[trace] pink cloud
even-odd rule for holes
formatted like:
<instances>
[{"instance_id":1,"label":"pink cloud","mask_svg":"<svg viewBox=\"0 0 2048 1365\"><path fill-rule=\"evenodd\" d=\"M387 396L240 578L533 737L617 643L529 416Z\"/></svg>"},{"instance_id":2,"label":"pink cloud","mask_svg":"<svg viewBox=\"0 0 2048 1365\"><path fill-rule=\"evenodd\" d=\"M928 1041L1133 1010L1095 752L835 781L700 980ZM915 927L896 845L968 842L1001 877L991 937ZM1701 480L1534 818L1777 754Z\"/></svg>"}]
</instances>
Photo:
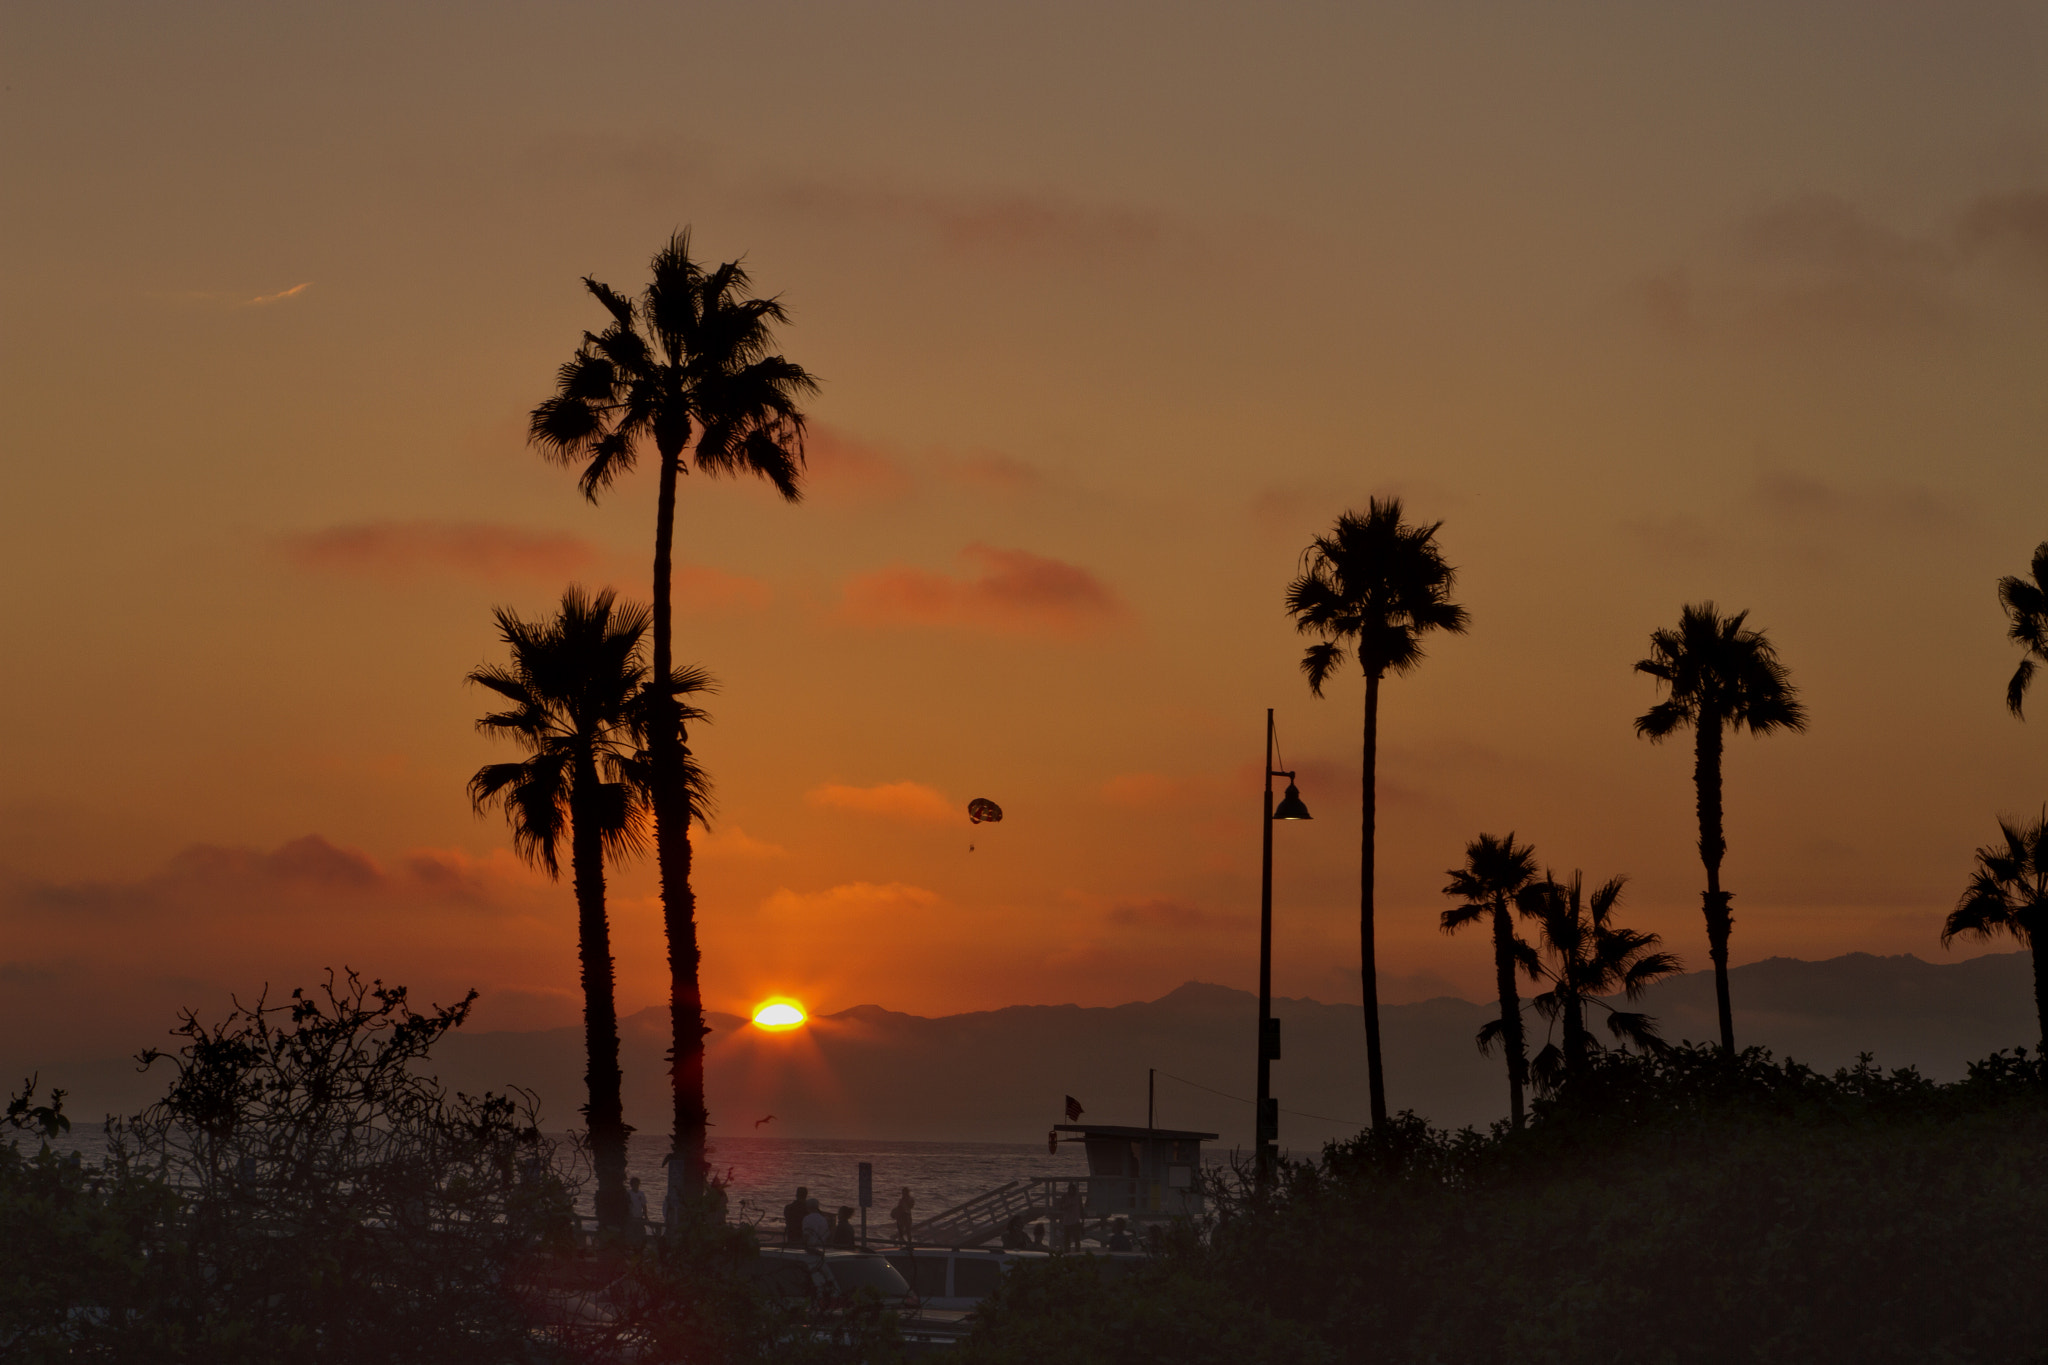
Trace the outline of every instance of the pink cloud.
<instances>
[{"instance_id":1,"label":"pink cloud","mask_svg":"<svg viewBox=\"0 0 2048 1365\"><path fill-rule=\"evenodd\" d=\"M608 552L578 537L488 523L463 523L422 520L347 524L285 537L278 544L285 557L304 570L404 583L438 574L491 583L565 584L579 578L608 583L628 597L643 601L648 598L651 557ZM673 583L678 612L760 610L772 601L772 591L761 580L702 565L675 565Z\"/></svg>"},{"instance_id":2,"label":"pink cloud","mask_svg":"<svg viewBox=\"0 0 2048 1365\"><path fill-rule=\"evenodd\" d=\"M980 571L971 578L954 578L909 566L896 566L857 576L846 583L843 610L849 619L867 625L964 627L1008 634L1078 636L1098 631L1127 616L1127 609L1109 587L1087 569L1024 551L971 544L960 557Z\"/></svg>"},{"instance_id":3,"label":"pink cloud","mask_svg":"<svg viewBox=\"0 0 2048 1365\"><path fill-rule=\"evenodd\" d=\"M829 784L815 788L806 794L806 801L815 806L922 823L950 822L964 817L964 810L931 786L913 781L902 781L869 787Z\"/></svg>"},{"instance_id":4,"label":"pink cloud","mask_svg":"<svg viewBox=\"0 0 2048 1365\"><path fill-rule=\"evenodd\" d=\"M1154 897L1118 902L1111 907L1106 916L1108 923L1121 927L1131 928L1184 930L1211 927L1220 922L1217 915L1186 903L1165 898Z\"/></svg>"},{"instance_id":5,"label":"pink cloud","mask_svg":"<svg viewBox=\"0 0 2048 1365\"><path fill-rule=\"evenodd\" d=\"M392 578L414 578L430 573L452 573L485 580L526 579L565 580L597 564L601 555L592 544L567 534L535 531L488 523L418 522L372 522L335 526L284 538L282 549L299 566L319 571Z\"/></svg>"},{"instance_id":6,"label":"pink cloud","mask_svg":"<svg viewBox=\"0 0 2048 1365\"><path fill-rule=\"evenodd\" d=\"M1117 774L1102 785L1102 799L1114 806L1136 806L1140 808L1169 804L1188 797L1188 784L1154 774Z\"/></svg>"},{"instance_id":7,"label":"pink cloud","mask_svg":"<svg viewBox=\"0 0 2048 1365\"><path fill-rule=\"evenodd\" d=\"M1158 212L1117 204L1088 202L1053 193L948 194L886 186L860 187L837 181L809 180L789 183L770 195L781 208L801 214L840 220L856 216L903 223L928 233L947 252L1012 259L1066 255L1095 259L1125 259L1155 253L1185 235Z\"/></svg>"},{"instance_id":8,"label":"pink cloud","mask_svg":"<svg viewBox=\"0 0 2048 1365\"><path fill-rule=\"evenodd\" d=\"M889 453L836 428L820 425L813 427L806 442L806 471L824 492L862 498L878 499L898 497L910 490L911 480L899 461Z\"/></svg>"},{"instance_id":9,"label":"pink cloud","mask_svg":"<svg viewBox=\"0 0 2048 1365\"><path fill-rule=\"evenodd\" d=\"M1013 496L1035 492L1044 487L1046 480L1042 471L1023 461L994 451L981 451L970 454L948 457L944 469L954 482L984 491Z\"/></svg>"}]
</instances>

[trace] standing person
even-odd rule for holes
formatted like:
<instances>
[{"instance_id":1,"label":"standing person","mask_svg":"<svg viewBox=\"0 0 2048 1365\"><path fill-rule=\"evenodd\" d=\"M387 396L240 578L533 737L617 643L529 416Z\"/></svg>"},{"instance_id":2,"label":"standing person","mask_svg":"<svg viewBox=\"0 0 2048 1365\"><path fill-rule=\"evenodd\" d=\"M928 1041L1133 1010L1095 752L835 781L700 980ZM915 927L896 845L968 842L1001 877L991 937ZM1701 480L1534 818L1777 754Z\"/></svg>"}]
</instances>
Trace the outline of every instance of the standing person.
<instances>
[{"instance_id":1,"label":"standing person","mask_svg":"<svg viewBox=\"0 0 2048 1365\"><path fill-rule=\"evenodd\" d=\"M891 1217L895 1224L899 1238L906 1246L911 1242L915 1201L909 1187L902 1187L900 1199L891 1211Z\"/></svg>"},{"instance_id":2,"label":"standing person","mask_svg":"<svg viewBox=\"0 0 2048 1365\"><path fill-rule=\"evenodd\" d=\"M795 1198L785 1206L783 1213L785 1224L785 1243L791 1246L803 1245L803 1222L808 1210L809 1194L807 1187L797 1187Z\"/></svg>"},{"instance_id":3,"label":"standing person","mask_svg":"<svg viewBox=\"0 0 2048 1365\"><path fill-rule=\"evenodd\" d=\"M828 1234L826 1244L834 1248L853 1249L857 1246L857 1231L853 1224L854 1208L846 1206L840 1206L837 1213L837 1219Z\"/></svg>"},{"instance_id":4,"label":"standing person","mask_svg":"<svg viewBox=\"0 0 2048 1365\"><path fill-rule=\"evenodd\" d=\"M638 1176L628 1179L628 1234L636 1240L644 1236L648 1218L648 1201L646 1193L642 1190L640 1180Z\"/></svg>"},{"instance_id":5,"label":"standing person","mask_svg":"<svg viewBox=\"0 0 2048 1365\"><path fill-rule=\"evenodd\" d=\"M826 1245L832 1222L823 1214L819 1200L813 1196L807 1200L805 1205L806 1211L802 1217L800 1232L801 1242L806 1248L821 1249Z\"/></svg>"},{"instance_id":6,"label":"standing person","mask_svg":"<svg viewBox=\"0 0 2048 1365\"><path fill-rule=\"evenodd\" d=\"M1062 1249L1072 1251L1079 1249L1085 1224L1085 1215L1083 1201L1076 1182L1069 1181L1066 1190L1060 1197L1058 1211L1062 1237Z\"/></svg>"}]
</instances>

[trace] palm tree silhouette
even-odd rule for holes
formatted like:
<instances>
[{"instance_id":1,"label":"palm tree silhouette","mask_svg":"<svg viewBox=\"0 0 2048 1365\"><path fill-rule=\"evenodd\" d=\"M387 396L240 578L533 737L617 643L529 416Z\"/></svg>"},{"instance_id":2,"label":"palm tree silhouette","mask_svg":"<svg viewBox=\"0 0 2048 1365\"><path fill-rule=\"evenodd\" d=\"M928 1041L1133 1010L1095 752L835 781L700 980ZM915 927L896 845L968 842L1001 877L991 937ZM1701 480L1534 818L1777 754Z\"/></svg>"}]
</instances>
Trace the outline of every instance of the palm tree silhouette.
<instances>
[{"instance_id":1,"label":"palm tree silhouette","mask_svg":"<svg viewBox=\"0 0 2048 1365\"><path fill-rule=\"evenodd\" d=\"M651 261L652 280L638 298L629 298L588 276L582 282L612 317L603 332L587 333L573 357L559 370L557 392L531 412L530 441L557 463L581 469L580 488L591 501L634 465L643 442L652 442L659 459L653 574L653 672L668 678L673 668L671 587L677 480L692 467L708 475L754 475L768 480L789 502L799 501L805 426L799 401L817 390L813 376L772 350L774 326L788 320L778 300L751 296L749 275L736 260L707 271L692 258L688 231L677 231ZM706 1189L704 1074L704 1027L689 825L687 718L668 697L651 693L647 729L652 811L671 979L672 1161L681 1167L683 1193L694 1203Z\"/></svg>"},{"instance_id":2,"label":"palm tree silhouette","mask_svg":"<svg viewBox=\"0 0 2048 1365\"><path fill-rule=\"evenodd\" d=\"M532 623L501 607L494 614L512 661L478 667L467 676L511 705L488 713L477 722L481 731L513 740L527 755L522 761L488 764L471 777L468 790L477 812L501 805L520 855L557 878L560 846L567 840L578 913L578 948L584 1001L588 1101L585 1112L597 1182L595 1205L600 1228L616 1231L627 1221L626 1155L613 968L606 911L604 861L638 852L645 843L647 766L638 749L649 676L643 650L649 615L645 606L617 603L609 590L592 595L571 586L553 619ZM672 679L671 694L702 690L707 680L693 671ZM701 802L702 777L693 773L691 788Z\"/></svg>"},{"instance_id":3,"label":"palm tree silhouette","mask_svg":"<svg viewBox=\"0 0 2048 1365\"><path fill-rule=\"evenodd\" d=\"M2003 846L1991 845L1977 849L1977 870L1943 926L1942 941L1945 947L1959 935L1987 939L2002 931L2028 946L2031 954L2038 1022L2043 1050L2048 1050L2048 931L2048 809L2042 818L2026 825L2000 820Z\"/></svg>"},{"instance_id":4,"label":"palm tree silhouette","mask_svg":"<svg viewBox=\"0 0 2048 1365\"><path fill-rule=\"evenodd\" d=\"M1660 936L1618 926L1612 918L1627 879L1621 876L1611 878L1586 897L1581 872L1575 870L1567 882L1550 877L1523 888L1517 895L1517 911L1538 925L1540 946L1549 955L1540 968L1552 987L1531 1000L1535 1011L1552 1024L1562 1023L1563 1048L1549 1042L1531 1062L1531 1074L1541 1092L1552 1093L1564 1079L1582 1075L1593 1051L1600 1047L1586 1021L1589 1007L1605 1010L1611 1035L1649 1050L1662 1045L1653 1018L1638 1012L1618 1010L1603 997L1621 992L1632 1002L1653 982L1683 970L1676 956L1659 950Z\"/></svg>"},{"instance_id":5,"label":"palm tree silhouette","mask_svg":"<svg viewBox=\"0 0 2048 1365\"><path fill-rule=\"evenodd\" d=\"M2030 568L2031 580L2013 575L2002 578L1998 585L1998 597L2010 620L2009 637L2025 651L2007 689L2007 704L2014 714L2023 718L2023 699L2039 663L2048 663L2048 541L2044 541L2035 548Z\"/></svg>"},{"instance_id":6,"label":"palm tree silhouette","mask_svg":"<svg viewBox=\"0 0 2048 1365\"><path fill-rule=\"evenodd\" d=\"M1482 833L1467 846L1465 866L1448 871L1451 881L1442 889L1445 895L1463 898L1464 903L1442 912L1441 927L1446 934L1487 919L1492 929L1500 1017L1481 1028L1477 1040L1483 1053L1497 1040L1504 1045L1509 1077L1512 1127L1519 1129L1524 1125L1524 1089L1528 1078L1525 1038L1515 974L1518 968L1537 980L1539 969L1536 951L1516 935L1512 912L1517 896L1537 879L1533 846L1516 844L1513 832L1502 838Z\"/></svg>"},{"instance_id":7,"label":"palm tree silhouette","mask_svg":"<svg viewBox=\"0 0 2048 1365\"><path fill-rule=\"evenodd\" d=\"M1329 535L1318 536L1303 554L1302 571L1287 589L1286 607L1301 632L1325 637L1306 651L1302 664L1313 694L1321 698L1325 682L1345 660L1348 644L1365 678L1363 736L1360 883L1361 966L1371 1122L1378 1128L1387 1120L1377 999L1374 922L1375 913L1376 759L1380 683L1386 674L1411 672L1424 657L1420 639L1432 629L1463 633L1468 622L1465 610L1449 600L1456 576L1434 540L1442 522L1421 526L1405 523L1399 498L1371 498L1365 513L1343 512Z\"/></svg>"},{"instance_id":8,"label":"palm tree silhouette","mask_svg":"<svg viewBox=\"0 0 2048 1365\"><path fill-rule=\"evenodd\" d=\"M1634 722L1637 733L1656 742L1690 724L1695 734L1695 779L1700 851L1708 878L1702 906L1715 976L1721 1047L1732 1055L1734 1044L1728 982L1728 942L1732 927L1731 896L1720 887L1720 867L1725 851L1722 803L1722 764L1725 728L1764 736L1780 729L1799 732L1806 728L1806 713L1787 671L1761 629L1745 629L1746 611L1723 617L1709 601L1683 607L1678 628L1653 631L1650 656L1633 666L1664 684L1667 697Z\"/></svg>"}]
</instances>

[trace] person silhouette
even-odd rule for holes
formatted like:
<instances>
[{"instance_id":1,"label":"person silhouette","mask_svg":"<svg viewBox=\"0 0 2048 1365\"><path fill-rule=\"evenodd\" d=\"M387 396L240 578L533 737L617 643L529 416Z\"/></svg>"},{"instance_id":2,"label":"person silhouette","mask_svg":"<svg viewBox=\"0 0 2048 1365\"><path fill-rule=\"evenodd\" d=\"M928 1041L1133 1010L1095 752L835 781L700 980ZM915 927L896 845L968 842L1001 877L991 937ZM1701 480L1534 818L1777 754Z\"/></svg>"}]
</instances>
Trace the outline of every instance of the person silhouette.
<instances>
[{"instance_id":1,"label":"person silhouette","mask_svg":"<svg viewBox=\"0 0 2048 1365\"><path fill-rule=\"evenodd\" d=\"M826 1245L831 1228L831 1220L823 1213L818 1198L812 1197L806 1201L806 1211L801 1222L801 1242L806 1248L821 1249Z\"/></svg>"},{"instance_id":2,"label":"person silhouette","mask_svg":"<svg viewBox=\"0 0 2048 1365\"><path fill-rule=\"evenodd\" d=\"M900 1199L891 1211L891 1217L895 1224L899 1238L906 1246L911 1240L915 1201L909 1187L902 1187Z\"/></svg>"},{"instance_id":3,"label":"person silhouette","mask_svg":"<svg viewBox=\"0 0 2048 1365\"><path fill-rule=\"evenodd\" d=\"M640 1178L636 1176L629 1179L628 1201L629 1209L630 1233L636 1237L643 1235L648 1217L648 1199L646 1194L641 1188Z\"/></svg>"},{"instance_id":4,"label":"person silhouette","mask_svg":"<svg viewBox=\"0 0 2048 1365\"><path fill-rule=\"evenodd\" d=\"M837 1212L837 1219L826 1238L826 1245L836 1248L852 1249L857 1246L857 1231L853 1224L854 1208L847 1206L840 1206Z\"/></svg>"},{"instance_id":5,"label":"person silhouette","mask_svg":"<svg viewBox=\"0 0 2048 1365\"><path fill-rule=\"evenodd\" d=\"M807 1187L797 1187L795 1198L785 1206L783 1213L785 1224L785 1240L787 1245L800 1246L804 1244L803 1221L808 1211L809 1193Z\"/></svg>"},{"instance_id":6,"label":"person silhouette","mask_svg":"<svg viewBox=\"0 0 2048 1365\"><path fill-rule=\"evenodd\" d=\"M1084 1204L1076 1182L1069 1181L1066 1190L1059 1198L1058 1213L1062 1237L1062 1249L1072 1251L1080 1249L1085 1222Z\"/></svg>"}]
</instances>

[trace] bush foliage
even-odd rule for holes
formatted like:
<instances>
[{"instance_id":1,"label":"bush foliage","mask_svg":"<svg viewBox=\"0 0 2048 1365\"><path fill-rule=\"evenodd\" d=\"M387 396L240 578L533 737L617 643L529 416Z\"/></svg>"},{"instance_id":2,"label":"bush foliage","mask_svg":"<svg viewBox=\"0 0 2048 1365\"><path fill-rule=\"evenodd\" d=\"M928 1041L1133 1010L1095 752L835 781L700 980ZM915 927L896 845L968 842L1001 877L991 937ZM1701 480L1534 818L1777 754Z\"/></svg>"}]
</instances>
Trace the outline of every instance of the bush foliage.
<instances>
[{"instance_id":1,"label":"bush foliage","mask_svg":"<svg viewBox=\"0 0 2048 1365\"><path fill-rule=\"evenodd\" d=\"M1217 1182L1209 1235L1178 1237L1148 1274L1092 1294L1064 1284L1065 1269L1006 1282L963 1362L1052 1359L1080 1362L1215 1362L1275 1359L1542 1365L2037 1361L2048 1341L2048 1304L2038 1292L2040 1231L2048 1225L2048 1189L2037 1178L2048 1137L2048 1072L2024 1052L1995 1055L1954 1085L1860 1064L1828 1077L1754 1049L1731 1061L1709 1048L1679 1048L1648 1056L1602 1054L1588 1078L1540 1104L1527 1132L1442 1132L1410 1114L1303 1162L1284 1162L1272 1193L1262 1199L1240 1170Z\"/></svg>"}]
</instances>

